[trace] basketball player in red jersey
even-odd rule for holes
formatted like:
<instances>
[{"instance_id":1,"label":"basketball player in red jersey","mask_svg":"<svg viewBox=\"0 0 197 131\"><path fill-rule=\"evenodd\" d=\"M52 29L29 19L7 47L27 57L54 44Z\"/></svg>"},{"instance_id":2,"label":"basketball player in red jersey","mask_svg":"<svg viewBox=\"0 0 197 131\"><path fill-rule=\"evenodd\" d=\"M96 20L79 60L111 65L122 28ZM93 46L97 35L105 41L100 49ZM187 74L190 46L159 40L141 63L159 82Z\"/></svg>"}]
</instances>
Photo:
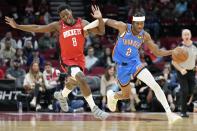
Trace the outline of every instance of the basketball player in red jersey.
<instances>
[{"instance_id":1,"label":"basketball player in red jersey","mask_svg":"<svg viewBox=\"0 0 197 131\"><path fill-rule=\"evenodd\" d=\"M65 85L65 87L62 92L56 92L54 93L54 97L58 100L59 100L61 108L64 112L68 111L67 96L77 84L79 86L82 93L90 107L95 117L100 119L104 119L108 117L108 113L105 112L101 110L96 106L92 96L91 91L87 83L84 78L85 78L83 71L85 63L84 54L83 55L84 49L85 38L89 31L95 34L100 34L100 35L104 34L105 29L104 24L100 10L97 6L92 6L92 16L99 21L99 25L96 27L92 29L86 30L88 31L83 30L84 27L89 24L89 22L83 19L79 18L75 19L72 14L71 8L67 5L62 5L58 8L58 12L61 19L58 21L51 23L47 25L20 25L15 22L13 18L5 17L5 20L7 24L16 29L17 29L30 32L53 32L58 31L59 33L59 39L61 54L61 59L60 63L63 70L68 73L69 76Z\"/></svg>"}]
</instances>

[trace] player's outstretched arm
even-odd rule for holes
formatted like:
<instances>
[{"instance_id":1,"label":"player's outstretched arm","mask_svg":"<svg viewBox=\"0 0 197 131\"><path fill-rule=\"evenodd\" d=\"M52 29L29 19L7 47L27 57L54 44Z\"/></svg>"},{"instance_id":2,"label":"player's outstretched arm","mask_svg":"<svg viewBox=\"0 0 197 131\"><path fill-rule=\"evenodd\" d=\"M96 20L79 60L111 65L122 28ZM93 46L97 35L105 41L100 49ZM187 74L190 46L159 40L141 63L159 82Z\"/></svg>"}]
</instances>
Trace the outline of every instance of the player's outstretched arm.
<instances>
[{"instance_id":1,"label":"player's outstretched arm","mask_svg":"<svg viewBox=\"0 0 197 131\"><path fill-rule=\"evenodd\" d=\"M98 19L90 23L86 20L84 20L82 21L83 29L85 32L90 33L102 35L105 33L105 25L104 21L102 17L102 15L98 6L93 6L92 4L92 11L91 15L96 19Z\"/></svg>"},{"instance_id":2,"label":"player's outstretched arm","mask_svg":"<svg viewBox=\"0 0 197 131\"><path fill-rule=\"evenodd\" d=\"M112 20L114 19L103 18L103 20L105 24L106 25L118 30L119 30L120 35L121 34L123 33L127 30L127 26L126 23L120 21ZM89 31L94 32L95 32L96 27L99 25L99 21L97 20L94 21L90 23L89 22L88 24L86 20L86 24L87 23L84 27L84 29L83 27L84 31L86 31L91 32Z\"/></svg>"},{"instance_id":3,"label":"player's outstretched arm","mask_svg":"<svg viewBox=\"0 0 197 131\"><path fill-rule=\"evenodd\" d=\"M127 24L121 21L119 21L111 19L107 19L105 23L106 25L118 30L119 30L120 35L121 34L124 33L127 29Z\"/></svg>"},{"instance_id":4,"label":"player's outstretched arm","mask_svg":"<svg viewBox=\"0 0 197 131\"><path fill-rule=\"evenodd\" d=\"M58 28L58 24L59 24L58 22L54 22L47 25L20 25L16 23L14 19L6 16L5 19L5 23L9 25L13 28L18 29L23 31L32 32L38 32L42 33L47 32L52 32L57 30Z\"/></svg>"},{"instance_id":5,"label":"player's outstretched arm","mask_svg":"<svg viewBox=\"0 0 197 131\"><path fill-rule=\"evenodd\" d=\"M95 5L94 7L92 4L91 9L92 7L92 13L91 14L93 18L98 19L99 23L98 28L97 26L98 34L100 34L101 35L105 33L105 24L103 20L101 12L98 6Z\"/></svg>"},{"instance_id":6,"label":"player's outstretched arm","mask_svg":"<svg viewBox=\"0 0 197 131\"><path fill-rule=\"evenodd\" d=\"M149 33L145 32L144 38L144 42L153 53L154 55L159 56L167 56L172 55L172 50L168 50L160 49L159 50L158 45L155 44L152 39Z\"/></svg>"}]
</instances>

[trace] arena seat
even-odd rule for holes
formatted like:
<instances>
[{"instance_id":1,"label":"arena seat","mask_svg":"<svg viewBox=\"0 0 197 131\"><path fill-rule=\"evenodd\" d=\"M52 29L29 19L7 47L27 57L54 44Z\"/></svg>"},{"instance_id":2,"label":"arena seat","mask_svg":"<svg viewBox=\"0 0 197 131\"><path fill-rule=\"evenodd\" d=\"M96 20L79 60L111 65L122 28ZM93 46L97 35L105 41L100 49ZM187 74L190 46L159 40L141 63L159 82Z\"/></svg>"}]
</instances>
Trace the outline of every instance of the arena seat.
<instances>
[{"instance_id":1,"label":"arena seat","mask_svg":"<svg viewBox=\"0 0 197 131\"><path fill-rule=\"evenodd\" d=\"M105 68L103 67L96 66L95 68L94 66L89 74L91 76L100 76L104 74L105 70Z\"/></svg>"}]
</instances>

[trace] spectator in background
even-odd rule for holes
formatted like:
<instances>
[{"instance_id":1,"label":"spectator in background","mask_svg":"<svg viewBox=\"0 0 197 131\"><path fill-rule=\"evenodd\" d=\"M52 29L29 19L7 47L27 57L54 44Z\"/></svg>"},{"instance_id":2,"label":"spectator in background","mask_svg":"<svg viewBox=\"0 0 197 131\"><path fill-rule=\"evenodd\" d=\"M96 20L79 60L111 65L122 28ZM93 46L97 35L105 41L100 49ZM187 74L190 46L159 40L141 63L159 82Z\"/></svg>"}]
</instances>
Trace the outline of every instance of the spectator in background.
<instances>
[{"instance_id":1,"label":"spectator in background","mask_svg":"<svg viewBox=\"0 0 197 131\"><path fill-rule=\"evenodd\" d=\"M174 6L173 2L170 2L165 5L164 6L162 9L160 16L160 19L165 21L166 20L174 20L174 15L170 13L172 13L173 12ZM172 15L169 15L170 14Z\"/></svg>"},{"instance_id":2,"label":"spectator in background","mask_svg":"<svg viewBox=\"0 0 197 131\"><path fill-rule=\"evenodd\" d=\"M28 46L27 43L28 45L30 40L31 42L31 48L36 49L38 48L38 42L37 41L34 33L27 32L26 31L24 35L21 40L20 38L17 43L18 48L24 48Z\"/></svg>"},{"instance_id":3,"label":"spectator in background","mask_svg":"<svg viewBox=\"0 0 197 131\"><path fill-rule=\"evenodd\" d=\"M103 9L102 13L103 11L104 17L112 18L116 18L118 14L118 6L114 4L113 5L111 0L108 0L106 4L104 5Z\"/></svg>"},{"instance_id":4,"label":"spectator in background","mask_svg":"<svg viewBox=\"0 0 197 131\"><path fill-rule=\"evenodd\" d=\"M2 50L0 50L0 66L5 66L4 60L2 52Z\"/></svg>"},{"instance_id":5,"label":"spectator in background","mask_svg":"<svg viewBox=\"0 0 197 131\"><path fill-rule=\"evenodd\" d=\"M19 21L19 16L18 11L16 6L15 6L11 8L11 16L17 21Z\"/></svg>"},{"instance_id":6,"label":"spectator in background","mask_svg":"<svg viewBox=\"0 0 197 131\"><path fill-rule=\"evenodd\" d=\"M5 78L5 74L3 70L3 69L0 68L0 79L4 79Z\"/></svg>"},{"instance_id":7,"label":"spectator in background","mask_svg":"<svg viewBox=\"0 0 197 131\"><path fill-rule=\"evenodd\" d=\"M38 11L39 12L36 12L37 19L37 23L40 24L49 24L51 21L50 9L50 5L49 5L48 1L44 0L42 0L39 6Z\"/></svg>"},{"instance_id":8,"label":"spectator in background","mask_svg":"<svg viewBox=\"0 0 197 131\"><path fill-rule=\"evenodd\" d=\"M151 59L150 58L142 48L139 49L140 57L141 62L142 60L143 65L148 66L152 64L153 63Z\"/></svg>"},{"instance_id":9,"label":"spectator in background","mask_svg":"<svg viewBox=\"0 0 197 131\"><path fill-rule=\"evenodd\" d=\"M44 11L45 12L50 12L50 5L48 1L49 0L41 0L41 2L39 6L39 10L38 8L39 12L42 8Z\"/></svg>"},{"instance_id":10,"label":"spectator in background","mask_svg":"<svg viewBox=\"0 0 197 131\"><path fill-rule=\"evenodd\" d=\"M103 57L100 59L101 63L100 61L101 64L100 65L105 67L109 67L107 66L114 64L113 60L112 59L112 52L110 48L108 46L106 49L105 47L105 51Z\"/></svg>"},{"instance_id":11,"label":"spectator in background","mask_svg":"<svg viewBox=\"0 0 197 131\"><path fill-rule=\"evenodd\" d=\"M5 63L9 65L11 60L15 55L16 50L11 46L11 39L7 38L6 40L5 38L5 47L1 49L2 59L3 57L4 63Z\"/></svg>"},{"instance_id":12,"label":"spectator in background","mask_svg":"<svg viewBox=\"0 0 197 131\"><path fill-rule=\"evenodd\" d=\"M34 10L35 12L34 7L32 0L28 0L26 5L25 8L24 12L25 10L25 15L23 21L24 19L23 23L25 24L28 24L35 23L35 21Z\"/></svg>"},{"instance_id":13,"label":"spectator in background","mask_svg":"<svg viewBox=\"0 0 197 131\"><path fill-rule=\"evenodd\" d=\"M39 63L40 70L43 71L44 69L44 59L41 55L40 57L39 50L35 49L34 51L33 49L32 55L30 55L27 59L27 66L30 66L31 65L33 61L38 61Z\"/></svg>"},{"instance_id":14,"label":"spectator in background","mask_svg":"<svg viewBox=\"0 0 197 131\"><path fill-rule=\"evenodd\" d=\"M27 61L27 57L24 55L23 54L23 49L21 48L17 48L16 51L15 55L13 59L13 60L17 59L20 63L21 66L26 65Z\"/></svg>"},{"instance_id":15,"label":"spectator in background","mask_svg":"<svg viewBox=\"0 0 197 131\"><path fill-rule=\"evenodd\" d=\"M97 64L98 60L98 58L94 56L94 49L91 45L89 48L88 46L88 52L86 57L85 58L85 68L89 70L91 70L93 66L95 66Z\"/></svg>"},{"instance_id":16,"label":"spectator in background","mask_svg":"<svg viewBox=\"0 0 197 131\"><path fill-rule=\"evenodd\" d=\"M32 55L34 49L31 41L30 40L26 42L26 44L23 49L24 53L24 56L28 58L28 57Z\"/></svg>"},{"instance_id":17,"label":"spectator in background","mask_svg":"<svg viewBox=\"0 0 197 131\"><path fill-rule=\"evenodd\" d=\"M25 12L28 13L33 13L34 11L33 1L32 0L28 0L26 5L25 8Z\"/></svg>"},{"instance_id":18,"label":"spectator in background","mask_svg":"<svg viewBox=\"0 0 197 131\"><path fill-rule=\"evenodd\" d=\"M169 89L172 91L174 91L174 89L178 87L179 83L178 83L176 71L173 69L172 68L170 64L168 63L167 62L164 66L163 73L164 79L166 80L168 88Z\"/></svg>"},{"instance_id":19,"label":"spectator in background","mask_svg":"<svg viewBox=\"0 0 197 131\"><path fill-rule=\"evenodd\" d=\"M168 89L168 86L166 86L166 82L167 82L164 77L163 75L159 75L155 77L155 79L162 88L163 92L164 92L168 102L172 111L176 110L175 109L174 98L172 93L171 90ZM147 96L147 100L150 105L152 113L153 112L163 112L164 110L164 109L160 103L157 99L152 90L149 89L149 92Z\"/></svg>"},{"instance_id":20,"label":"spectator in background","mask_svg":"<svg viewBox=\"0 0 197 131\"><path fill-rule=\"evenodd\" d=\"M169 3L171 1L169 0L160 0L160 3L165 4Z\"/></svg>"},{"instance_id":21,"label":"spectator in background","mask_svg":"<svg viewBox=\"0 0 197 131\"><path fill-rule=\"evenodd\" d=\"M40 97L41 93L44 93L45 91L45 89L43 77L42 73L40 71L39 66L39 62L37 61L33 61L30 67L29 71L26 75L24 80L23 87L24 87L26 92L31 95L32 99L30 103L30 104L32 107L36 107L36 111L39 111L37 110L41 109L40 101Z\"/></svg>"},{"instance_id":22,"label":"spectator in background","mask_svg":"<svg viewBox=\"0 0 197 131\"><path fill-rule=\"evenodd\" d=\"M1 49L5 48L5 44L6 40L10 40L12 48L17 48L17 45L16 41L12 36L12 35L11 31L7 31L9 32L6 32L5 36L1 41Z\"/></svg>"},{"instance_id":23,"label":"spectator in background","mask_svg":"<svg viewBox=\"0 0 197 131\"><path fill-rule=\"evenodd\" d=\"M156 40L158 39L160 30L159 19L156 14L156 13L153 9L153 7L149 7L151 8L146 9L146 15L145 28L148 29L151 35L152 37L153 35L153 39Z\"/></svg>"},{"instance_id":24,"label":"spectator in background","mask_svg":"<svg viewBox=\"0 0 197 131\"><path fill-rule=\"evenodd\" d=\"M194 12L197 12L197 1L195 0L191 0L189 1L188 2L188 9L193 12L194 18L197 19L197 13Z\"/></svg>"},{"instance_id":25,"label":"spectator in background","mask_svg":"<svg viewBox=\"0 0 197 131\"><path fill-rule=\"evenodd\" d=\"M113 90L115 93L115 91L119 91L119 87L117 83L116 75L115 66L113 65L109 65L106 69L105 74L101 76L101 79L100 92L103 98L102 97L102 102L103 108L105 108L107 103L107 97L106 97L108 89L109 90Z\"/></svg>"},{"instance_id":26,"label":"spectator in background","mask_svg":"<svg viewBox=\"0 0 197 131\"><path fill-rule=\"evenodd\" d=\"M58 86L58 81L60 73L61 72L57 69L53 68L51 63L49 61L45 63L45 68L43 74L44 83L46 88L46 95L48 102L48 109L50 110L54 109L52 107L53 99L54 101L53 95L56 90L56 89Z\"/></svg>"},{"instance_id":27,"label":"spectator in background","mask_svg":"<svg viewBox=\"0 0 197 131\"><path fill-rule=\"evenodd\" d=\"M20 60L16 59L12 61L12 65L11 67L7 69L6 74L6 78L11 80L15 80L16 86L17 87L23 87L23 83L24 79L26 73L24 69L21 68Z\"/></svg>"},{"instance_id":28,"label":"spectator in background","mask_svg":"<svg viewBox=\"0 0 197 131\"><path fill-rule=\"evenodd\" d=\"M50 39L51 37L51 46L52 48L56 48L58 43L58 38L59 36L57 32L53 32L55 33L52 33Z\"/></svg>"},{"instance_id":29,"label":"spectator in background","mask_svg":"<svg viewBox=\"0 0 197 131\"><path fill-rule=\"evenodd\" d=\"M54 43L52 43L52 38L50 33L46 33L41 37L40 38L38 42L40 44L38 46L40 50L45 50L49 49L54 48L54 44L53 46Z\"/></svg>"},{"instance_id":30,"label":"spectator in background","mask_svg":"<svg viewBox=\"0 0 197 131\"><path fill-rule=\"evenodd\" d=\"M174 16L178 18L185 12L187 11L187 8L188 2L184 0L180 0L180 1L176 3L174 10L174 14L176 14Z\"/></svg>"},{"instance_id":31,"label":"spectator in background","mask_svg":"<svg viewBox=\"0 0 197 131\"><path fill-rule=\"evenodd\" d=\"M93 36L92 43L91 45L94 49L94 56L98 58L99 59L102 55L103 57L103 50L102 45L100 41L100 37L96 36Z\"/></svg>"},{"instance_id":32,"label":"spectator in background","mask_svg":"<svg viewBox=\"0 0 197 131\"><path fill-rule=\"evenodd\" d=\"M92 39L90 35L91 35L91 34L87 36L86 39L85 45L85 49L86 51L88 47L91 46L92 42Z\"/></svg>"}]
</instances>

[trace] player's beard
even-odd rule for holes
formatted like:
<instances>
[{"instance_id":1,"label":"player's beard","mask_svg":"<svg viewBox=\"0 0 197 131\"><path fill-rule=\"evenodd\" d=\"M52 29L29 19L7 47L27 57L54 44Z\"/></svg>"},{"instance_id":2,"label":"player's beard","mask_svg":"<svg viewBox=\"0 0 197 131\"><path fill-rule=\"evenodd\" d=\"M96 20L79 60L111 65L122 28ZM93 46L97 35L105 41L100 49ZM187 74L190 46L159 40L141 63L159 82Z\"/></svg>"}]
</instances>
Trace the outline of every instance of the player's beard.
<instances>
[{"instance_id":1,"label":"player's beard","mask_svg":"<svg viewBox=\"0 0 197 131\"><path fill-rule=\"evenodd\" d=\"M141 31L137 30L139 29L134 28L132 32L134 35L138 35Z\"/></svg>"},{"instance_id":2,"label":"player's beard","mask_svg":"<svg viewBox=\"0 0 197 131\"><path fill-rule=\"evenodd\" d=\"M65 24L72 25L76 24L75 23L75 19L74 18L70 16L70 17L64 20Z\"/></svg>"}]
</instances>

